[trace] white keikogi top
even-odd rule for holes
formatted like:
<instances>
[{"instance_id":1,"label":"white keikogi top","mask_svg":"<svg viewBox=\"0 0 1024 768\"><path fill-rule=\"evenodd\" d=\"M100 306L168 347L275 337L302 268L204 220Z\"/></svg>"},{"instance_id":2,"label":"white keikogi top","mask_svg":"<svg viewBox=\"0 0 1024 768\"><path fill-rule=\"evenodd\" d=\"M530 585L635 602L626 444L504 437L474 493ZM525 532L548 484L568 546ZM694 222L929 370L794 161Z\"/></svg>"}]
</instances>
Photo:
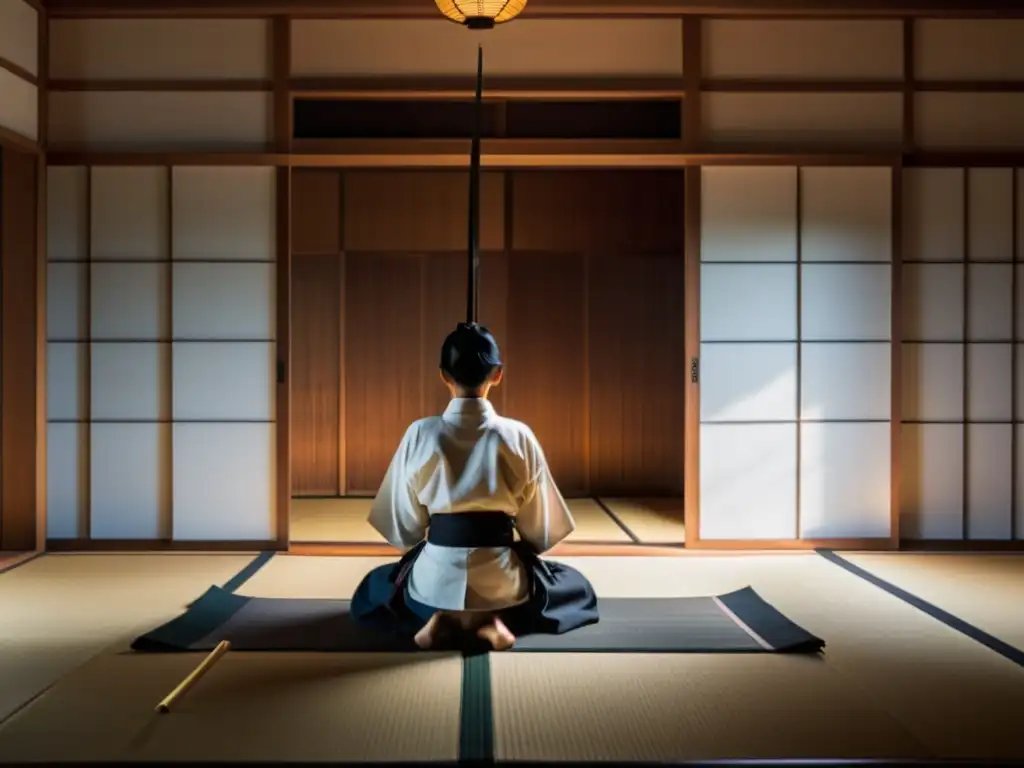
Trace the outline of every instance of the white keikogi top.
<instances>
[{"instance_id":1,"label":"white keikogi top","mask_svg":"<svg viewBox=\"0 0 1024 768\"><path fill-rule=\"evenodd\" d=\"M431 514L502 511L515 517L520 537L543 553L563 540L576 528L572 516L551 475L542 450L532 431L523 423L499 416L487 399L454 398L441 416L422 419L412 424L401 441L372 506L369 522L392 545L404 551L423 541ZM441 610L497 610L526 601L529 584L524 566L509 548L460 548L440 547L427 543L414 565L409 582L409 595L416 601Z\"/></svg>"}]
</instances>

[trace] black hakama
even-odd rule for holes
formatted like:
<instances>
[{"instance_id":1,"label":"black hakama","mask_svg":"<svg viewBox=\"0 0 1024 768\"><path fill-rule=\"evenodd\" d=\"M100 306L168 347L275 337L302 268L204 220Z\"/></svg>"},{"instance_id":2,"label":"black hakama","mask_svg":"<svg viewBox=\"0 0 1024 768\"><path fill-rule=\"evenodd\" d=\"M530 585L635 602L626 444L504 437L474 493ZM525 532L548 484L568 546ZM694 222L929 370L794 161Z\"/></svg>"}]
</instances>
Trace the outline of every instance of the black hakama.
<instances>
[{"instance_id":1,"label":"black hakama","mask_svg":"<svg viewBox=\"0 0 1024 768\"><path fill-rule=\"evenodd\" d=\"M411 636L420 630L439 609L419 603L409 595L408 586L413 566L427 541L436 546L466 548L510 548L526 567L529 584L529 598L523 603L495 612L517 638L532 634L561 634L599 621L596 593L588 579L571 566L541 558L528 542L514 540L514 518L496 511L432 515L426 540L405 553L396 563L380 566L369 572L356 589L350 607L353 619L381 631Z\"/></svg>"}]
</instances>

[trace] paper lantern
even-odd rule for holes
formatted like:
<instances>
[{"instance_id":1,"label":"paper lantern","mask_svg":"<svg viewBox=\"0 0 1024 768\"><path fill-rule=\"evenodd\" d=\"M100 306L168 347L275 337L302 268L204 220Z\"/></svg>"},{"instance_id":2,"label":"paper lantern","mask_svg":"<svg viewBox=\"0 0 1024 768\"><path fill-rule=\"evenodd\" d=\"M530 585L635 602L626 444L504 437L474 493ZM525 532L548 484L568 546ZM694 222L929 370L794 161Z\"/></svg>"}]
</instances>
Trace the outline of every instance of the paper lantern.
<instances>
[{"instance_id":1,"label":"paper lantern","mask_svg":"<svg viewBox=\"0 0 1024 768\"><path fill-rule=\"evenodd\" d=\"M497 24L508 22L517 17L524 10L528 0L435 0L436 5L445 17L452 21L466 26L471 29L491 29Z\"/></svg>"}]
</instances>

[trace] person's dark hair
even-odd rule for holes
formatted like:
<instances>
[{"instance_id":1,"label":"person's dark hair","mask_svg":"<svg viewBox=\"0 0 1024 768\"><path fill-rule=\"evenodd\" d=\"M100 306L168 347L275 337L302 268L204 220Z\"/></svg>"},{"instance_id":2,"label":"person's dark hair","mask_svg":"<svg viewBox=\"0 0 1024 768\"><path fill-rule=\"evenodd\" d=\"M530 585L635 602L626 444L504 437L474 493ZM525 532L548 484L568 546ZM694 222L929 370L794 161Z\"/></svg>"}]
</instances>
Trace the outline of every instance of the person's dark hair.
<instances>
[{"instance_id":1,"label":"person's dark hair","mask_svg":"<svg viewBox=\"0 0 1024 768\"><path fill-rule=\"evenodd\" d=\"M476 323L460 323L453 332L446 337L441 350L440 368L458 385L467 389L477 389L485 382L495 368L502 365L498 345L493 336L487 328Z\"/></svg>"}]
</instances>

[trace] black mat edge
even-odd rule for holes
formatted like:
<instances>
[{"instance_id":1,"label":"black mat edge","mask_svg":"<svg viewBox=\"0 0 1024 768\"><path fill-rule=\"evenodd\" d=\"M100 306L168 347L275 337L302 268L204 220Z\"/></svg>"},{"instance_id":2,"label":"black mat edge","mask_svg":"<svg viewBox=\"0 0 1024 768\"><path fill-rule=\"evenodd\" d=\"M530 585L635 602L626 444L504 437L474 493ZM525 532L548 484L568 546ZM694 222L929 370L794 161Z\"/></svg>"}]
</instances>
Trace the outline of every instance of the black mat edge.
<instances>
[{"instance_id":1,"label":"black mat edge","mask_svg":"<svg viewBox=\"0 0 1024 768\"><path fill-rule=\"evenodd\" d=\"M462 670L458 763L462 765L482 765L494 763L494 725L490 653L463 654Z\"/></svg>"},{"instance_id":2,"label":"black mat edge","mask_svg":"<svg viewBox=\"0 0 1024 768\"><path fill-rule=\"evenodd\" d=\"M731 611L735 616L779 653L798 653L819 652L825 648L825 641L809 632L794 622L762 597L750 586L725 595L720 595L716 598Z\"/></svg>"},{"instance_id":3,"label":"black mat edge","mask_svg":"<svg viewBox=\"0 0 1024 768\"><path fill-rule=\"evenodd\" d=\"M614 511L600 498L595 496L593 500L596 504L631 540L632 544L639 544L643 543L640 538L636 535Z\"/></svg>"},{"instance_id":4,"label":"black mat edge","mask_svg":"<svg viewBox=\"0 0 1024 768\"><path fill-rule=\"evenodd\" d=\"M996 637L929 602L889 582L844 558L832 550L818 548L817 553L828 561L908 604L950 628L961 633L1002 656L1016 665L1024 667L1024 651ZM1016 763L1024 766L1024 759Z\"/></svg>"}]
</instances>

